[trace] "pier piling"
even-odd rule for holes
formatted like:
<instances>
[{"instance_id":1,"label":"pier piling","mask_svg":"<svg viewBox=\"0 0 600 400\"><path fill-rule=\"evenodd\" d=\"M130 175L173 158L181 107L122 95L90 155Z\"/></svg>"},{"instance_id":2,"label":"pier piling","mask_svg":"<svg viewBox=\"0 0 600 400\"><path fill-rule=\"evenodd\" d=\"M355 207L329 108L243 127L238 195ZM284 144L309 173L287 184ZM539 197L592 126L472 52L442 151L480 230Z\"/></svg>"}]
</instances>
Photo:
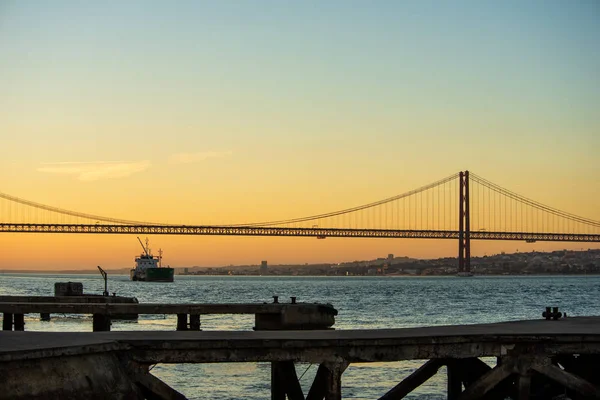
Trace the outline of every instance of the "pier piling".
<instances>
[{"instance_id":1,"label":"pier piling","mask_svg":"<svg viewBox=\"0 0 600 400\"><path fill-rule=\"evenodd\" d=\"M177 315L177 323L176 330L179 331L184 331L188 330L187 319L187 314L179 313Z\"/></svg>"},{"instance_id":2,"label":"pier piling","mask_svg":"<svg viewBox=\"0 0 600 400\"><path fill-rule=\"evenodd\" d=\"M12 331L13 321L13 314L11 313L4 312L3 315L3 330L8 331Z\"/></svg>"},{"instance_id":3,"label":"pier piling","mask_svg":"<svg viewBox=\"0 0 600 400\"><path fill-rule=\"evenodd\" d=\"M105 331L110 331L111 322L111 318L109 315L105 314L93 314L93 330L94 332Z\"/></svg>"},{"instance_id":4,"label":"pier piling","mask_svg":"<svg viewBox=\"0 0 600 400\"><path fill-rule=\"evenodd\" d=\"M16 315L15 313L13 317L14 319L14 330L17 331L24 331L25 324L24 319L24 314L18 313Z\"/></svg>"},{"instance_id":5,"label":"pier piling","mask_svg":"<svg viewBox=\"0 0 600 400\"><path fill-rule=\"evenodd\" d=\"M198 314L190 314L189 317L189 329L193 331L200 331L201 322L200 321L200 315Z\"/></svg>"}]
</instances>

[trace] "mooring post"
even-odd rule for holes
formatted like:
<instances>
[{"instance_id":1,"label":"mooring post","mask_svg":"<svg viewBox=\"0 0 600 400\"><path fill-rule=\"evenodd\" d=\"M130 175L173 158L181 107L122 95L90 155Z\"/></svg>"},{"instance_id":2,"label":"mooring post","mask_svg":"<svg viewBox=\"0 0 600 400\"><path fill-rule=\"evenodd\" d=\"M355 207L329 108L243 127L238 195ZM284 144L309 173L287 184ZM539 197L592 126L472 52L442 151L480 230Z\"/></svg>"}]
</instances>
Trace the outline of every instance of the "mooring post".
<instances>
[{"instance_id":1,"label":"mooring post","mask_svg":"<svg viewBox=\"0 0 600 400\"><path fill-rule=\"evenodd\" d=\"M13 314L11 313L4 313L3 316L3 330L8 331L12 331L13 321Z\"/></svg>"},{"instance_id":2,"label":"mooring post","mask_svg":"<svg viewBox=\"0 0 600 400\"><path fill-rule=\"evenodd\" d=\"M14 314L14 330L17 331L24 331L24 324L25 326L24 319L24 314Z\"/></svg>"},{"instance_id":3,"label":"mooring post","mask_svg":"<svg viewBox=\"0 0 600 400\"><path fill-rule=\"evenodd\" d=\"M105 331L110 331L111 321L110 315L104 314L93 314L93 330L94 332Z\"/></svg>"},{"instance_id":4,"label":"mooring post","mask_svg":"<svg viewBox=\"0 0 600 400\"><path fill-rule=\"evenodd\" d=\"M177 325L176 330L179 331L184 331L188 330L187 321L187 314L177 314Z\"/></svg>"},{"instance_id":5,"label":"mooring post","mask_svg":"<svg viewBox=\"0 0 600 400\"><path fill-rule=\"evenodd\" d=\"M201 322L200 321L200 315L198 314L190 314L189 319L190 320L189 325L189 329L193 331L200 331Z\"/></svg>"},{"instance_id":6,"label":"mooring post","mask_svg":"<svg viewBox=\"0 0 600 400\"><path fill-rule=\"evenodd\" d=\"M51 320L50 313L40 313L40 320L43 321L49 321Z\"/></svg>"}]
</instances>

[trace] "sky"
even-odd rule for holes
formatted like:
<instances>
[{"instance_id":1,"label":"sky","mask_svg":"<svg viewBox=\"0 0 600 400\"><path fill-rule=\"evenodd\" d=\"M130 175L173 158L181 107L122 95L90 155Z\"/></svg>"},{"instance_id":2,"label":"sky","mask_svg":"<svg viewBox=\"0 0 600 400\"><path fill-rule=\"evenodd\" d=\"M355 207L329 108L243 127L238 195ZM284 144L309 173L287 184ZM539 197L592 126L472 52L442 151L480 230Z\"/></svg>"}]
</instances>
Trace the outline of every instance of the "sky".
<instances>
[{"instance_id":1,"label":"sky","mask_svg":"<svg viewBox=\"0 0 600 400\"><path fill-rule=\"evenodd\" d=\"M218 224L291 218L347 208L400 194L466 169L517 193L569 212L600 221L600 77L600 4L596 1L320 1L287 2L275 1L108 1L104 2L0 0L0 192L71 210L126 219L187 224ZM151 236L152 248L163 248L165 263L178 267L240 264L338 262L394 255L427 258L456 255L455 241L409 240ZM129 267L141 249L135 236L0 234L4 257L0 269L83 269ZM584 244L496 242L475 242L472 254L590 247Z\"/></svg>"}]
</instances>

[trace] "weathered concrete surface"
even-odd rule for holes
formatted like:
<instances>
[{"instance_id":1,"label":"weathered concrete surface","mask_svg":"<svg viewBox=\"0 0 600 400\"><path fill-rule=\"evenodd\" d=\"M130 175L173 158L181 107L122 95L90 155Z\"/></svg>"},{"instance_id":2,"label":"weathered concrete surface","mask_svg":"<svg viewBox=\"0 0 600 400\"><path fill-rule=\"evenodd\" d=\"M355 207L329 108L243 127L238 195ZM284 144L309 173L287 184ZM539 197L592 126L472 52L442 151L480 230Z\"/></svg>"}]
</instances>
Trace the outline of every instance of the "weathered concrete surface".
<instances>
[{"instance_id":1,"label":"weathered concrete surface","mask_svg":"<svg viewBox=\"0 0 600 400\"><path fill-rule=\"evenodd\" d=\"M255 330L312 330L325 329L333 326L335 322L335 316L338 312L334 308L326 305L313 304L311 305L292 304L288 305L283 305L279 313L256 313L255 320Z\"/></svg>"},{"instance_id":2,"label":"weathered concrete surface","mask_svg":"<svg viewBox=\"0 0 600 400\"><path fill-rule=\"evenodd\" d=\"M51 357L7 363L0 363L0 399L47 399L51 400L78 399L142 399L141 391L130 379L114 352L108 352L62 357Z\"/></svg>"},{"instance_id":3,"label":"weathered concrete surface","mask_svg":"<svg viewBox=\"0 0 600 400\"><path fill-rule=\"evenodd\" d=\"M0 311L3 315L3 330L11 330L13 326L12 318L14 318L14 330L24 330L24 324L16 322L22 321L24 314L38 313L48 320L51 313L94 314L94 331L110 331L110 319L130 319L137 318L138 314L178 314L177 330L200 330L200 315L207 314L255 314L256 322L255 330L274 330L327 329L334 325L337 312L331 305L302 303L286 304L282 303L260 304L156 304L148 303L144 304L132 303L90 302L81 300L80 302L66 303L62 300L56 303L44 302L0 302ZM187 315L191 316L188 329ZM25 297L21 300L31 300L32 298Z\"/></svg>"},{"instance_id":4,"label":"weathered concrete surface","mask_svg":"<svg viewBox=\"0 0 600 400\"><path fill-rule=\"evenodd\" d=\"M463 398L480 398L504 381L507 373L518 376L519 388L524 393L528 390L527 377L534 370L583 396L600 397L597 379L561 369L552 364L558 358L580 364L577 368L588 367L578 359L588 357L596 369L600 350L600 317L581 317L555 321L540 320L474 325L375 330L267 331L104 332L86 333L0 332L0 388L9 388L0 394L0 399L43 398L89 399L102 398L138 398L140 390L151 391L159 398L181 398L180 394L149 376L136 377L139 373L126 366L159 363L245 362L265 361L276 362L306 362L317 363L330 372L315 380L311 392L333 399L340 399L340 377L348 363L359 362L394 361L413 359L445 359L447 363L457 363L464 359L493 355L505 361L494 369L460 380L469 387L461 394L459 385L455 394Z\"/></svg>"},{"instance_id":5,"label":"weathered concrete surface","mask_svg":"<svg viewBox=\"0 0 600 400\"><path fill-rule=\"evenodd\" d=\"M273 314L292 312L296 314L323 314L335 316L337 312L332 306L317 304L298 303L294 304L273 303L263 304L175 304L147 303L141 304L133 303L129 304L121 303L50 303L42 302L38 303L26 302L20 303L16 302L6 303L0 302L0 312L16 314L43 313L112 314L126 314L130 313L145 314Z\"/></svg>"},{"instance_id":6,"label":"weathered concrete surface","mask_svg":"<svg viewBox=\"0 0 600 400\"><path fill-rule=\"evenodd\" d=\"M492 356L502 357L517 347L522 351L543 352L550 354L600 354L600 317L580 317L555 321L537 320L489 324L398 329L372 330L269 331L223 331L173 332L155 331L133 332L56 333L34 332L0 332L0 362L30 357L50 356L54 352L74 351L83 346L112 344L123 347L138 361L143 363L232 362L291 360L309 362L337 362L341 359L351 362L395 361L412 359L457 358Z\"/></svg>"},{"instance_id":7,"label":"weathered concrete surface","mask_svg":"<svg viewBox=\"0 0 600 400\"><path fill-rule=\"evenodd\" d=\"M85 294L81 295L61 296L6 296L4 295L0 296L0 303L7 303L11 304L16 303L128 303L137 304L137 299L133 297L115 296L108 296L89 294Z\"/></svg>"},{"instance_id":8,"label":"weathered concrete surface","mask_svg":"<svg viewBox=\"0 0 600 400\"><path fill-rule=\"evenodd\" d=\"M110 338L103 338L93 337L85 333L78 334L58 332L22 332L0 331L0 363L16 360L23 360L86 354L129 350L131 347L125 343L121 343Z\"/></svg>"}]
</instances>

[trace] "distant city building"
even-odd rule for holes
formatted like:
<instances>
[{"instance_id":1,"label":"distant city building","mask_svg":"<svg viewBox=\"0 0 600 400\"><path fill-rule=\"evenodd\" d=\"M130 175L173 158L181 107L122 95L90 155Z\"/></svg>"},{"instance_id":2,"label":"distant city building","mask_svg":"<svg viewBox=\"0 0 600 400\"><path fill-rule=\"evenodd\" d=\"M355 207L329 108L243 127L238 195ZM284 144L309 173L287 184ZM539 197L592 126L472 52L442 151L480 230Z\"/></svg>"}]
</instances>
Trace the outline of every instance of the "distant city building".
<instances>
[{"instance_id":1,"label":"distant city building","mask_svg":"<svg viewBox=\"0 0 600 400\"><path fill-rule=\"evenodd\" d=\"M186 268L188 267L184 268L184 274L186 274L186 276L189 272L188 268Z\"/></svg>"},{"instance_id":2,"label":"distant city building","mask_svg":"<svg viewBox=\"0 0 600 400\"><path fill-rule=\"evenodd\" d=\"M390 253L387 258L389 259L387 260L392 260L394 257L394 255Z\"/></svg>"},{"instance_id":3,"label":"distant city building","mask_svg":"<svg viewBox=\"0 0 600 400\"><path fill-rule=\"evenodd\" d=\"M261 260L260 273L262 275L267 275L268 271L268 267L267 262L268 261L264 260L262 262Z\"/></svg>"}]
</instances>

